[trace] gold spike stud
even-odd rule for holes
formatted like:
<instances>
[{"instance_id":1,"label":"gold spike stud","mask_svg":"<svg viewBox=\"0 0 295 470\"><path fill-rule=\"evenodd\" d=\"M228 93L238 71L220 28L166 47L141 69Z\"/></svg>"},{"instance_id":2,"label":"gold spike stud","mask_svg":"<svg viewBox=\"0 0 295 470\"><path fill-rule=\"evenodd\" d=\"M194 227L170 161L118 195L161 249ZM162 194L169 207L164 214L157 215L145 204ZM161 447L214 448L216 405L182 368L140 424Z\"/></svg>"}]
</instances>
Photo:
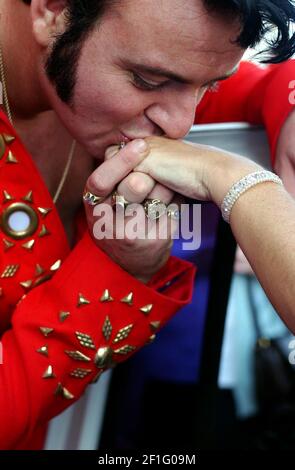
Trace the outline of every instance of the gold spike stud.
<instances>
[{"instance_id":1,"label":"gold spike stud","mask_svg":"<svg viewBox=\"0 0 295 470\"><path fill-rule=\"evenodd\" d=\"M64 322L70 315L70 312L62 311L60 311L59 314L59 318L60 322Z\"/></svg>"},{"instance_id":2,"label":"gold spike stud","mask_svg":"<svg viewBox=\"0 0 295 470\"><path fill-rule=\"evenodd\" d=\"M28 280L26 281L20 282L20 284L23 288L28 289L32 286L33 281L32 280Z\"/></svg>"},{"instance_id":3,"label":"gold spike stud","mask_svg":"<svg viewBox=\"0 0 295 470\"><path fill-rule=\"evenodd\" d=\"M127 338L129 335L134 325L132 324L129 325L119 330L113 342L115 344Z\"/></svg>"},{"instance_id":4,"label":"gold spike stud","mask_svg":"<svg viewBox=\"0 0 295 470\"><path fill-rule=\"evenodd\" d=\"M156 335L154 334L150 336L146 344L150 344L154 342L156 338Z\"/></svg>"},{"instance_id":5,"label":"gold spike stud","mask_svg":"<svg viewBox=\"0 0 295 470\"><path fill-rule=\"evenodd\" d=\"M45 345L36 350L36 352L47 357L48 357L48 345Z\"/></svg>"},{"instance_id":6,"label":"gold spike stud","mask_svg":"<svg viewBox=\"0 0 295 470\"><path fill-rule=\"evenodd\" d=\"M38 276L44 273L45 270L44 270L40 264L36 264L35 273L36 276Z\"/></svg>"},{"instance_id":7,"label":"gold spike stud","mask_svg":"<svg viewBox=\"0 0 295 470\"><path fill-rule=\"evenodd\" d=\"M110 302L114 300L111 296L109 290L107 289L105 289L101 298L100 297L100 302Z\"/></svg>"},{"instance_id":8,"label":"gold spike stud","mask_svg":"<svg viewBox=\"0 0 295 470\"><path fill-rule=\"evenodd\" d=\"M50 233L46 226L43 224L41 227L41 229L38 235L40 238L45 236L50 235Z\"/></svg>"},{"instance_id":9,"label":"gold spike stud","mask_svg":"<svg viewBox=\"0 0 295 470\"><path fill-rule=\"evenodd\" d=\"M150 327L153 332L158 330L159 326L160 328L160 324L161 322L159 321L152 321L154 322L150 322Z\"/></svg>"},{"instance_id":10,"label":"gold spike stud","mask_svg":"<svg viewBox=\"0 0 295 470\"><path fill-rule=\"evenodd\" d=\"M56 376L53 371L53 368L50 364L45 371L42 376L42 378L47 379L55 378Z\"/></svg>"},{"instance_id":11,"label":"gold spike stud","mask_svg":"<svg viewBox=\"0 0 295 470\"><path fill-rule=\"evenodd\" d=\"M79 379L83 379L93 371L91 369L77 368L76 369L72 371L69 375L72 377Z\"/></svg>"},{"instance_id":12,"label":"gold spike stud","mask_svg":"<svg viewBox=\"0 0 295 470\"><path fill-rule=\"evenodd\" d=\"M55 395L58 396L60 396L65 399L70 400L74 399L74 395L67 389L64 387L63 387L61 383L58 383L58 385L55 391Z\"/></svg>"},{"instance_id":13,"label":"gold spike stud","mask_svg":"<svg viewBox=\"0 0 295 470\"><path fill-rule=\"evenodd\" d=\"M26 202L33 203L33 191L31 190L21 199Z\"/></svg>"},{"instance_id":14,"label":"gold spike stud","mask_svg":"<svg viewBox=\"0 0 295 470\"><path fill-rule=\"evenodd\" d=\"M124 297L120 300L122 303L126 303L127 305L132 306L133 304L133 293L131 292L126 296Z\"/></svg>"},{"instance_id":15,"label":"gold spike stud","mask_svg":"<svg viewBox=\"0 0 295 470\"><path fill-rule=\"evenodd\" d=\"M112 325L110 320L108 316L106 316L102 329L102 332L104 337L108 342L110 338L111 337L112 329Z\"/></svg>"},{"instance_id":16,"label":"gold spike stud","mask_svg":"<svg viewBox=\"0 0 295 470\"><path fill-rule=\"evenodd\" d=\"M3 202L5 203L13 200L14 199L13 196L9 195L11 194L9 193L5 190L3 190Z\"/></svg>"},{"instance_id":17,"label":"gold spike stud","mask_svg":"<svg viewBox=\"0 0 295 470\"><path fill-rule=\"evenodd\" d=\"M14 142L15 141L15 137L7 134L3 134L3 136L5 143L10 144Z\"/></svg>"},{"instance_id":18,"label":"gold spike stud","mask_svg":"<svg viewBox=\"0 0 295 470\"><path fill-rule=\"evenodd\" d=\"M75 332L77 338L81 345L82 346L86 348L92 349L96 349L96 348L92 339L90 335L83 333L79 332Z\"/></svg>"},{"instance_id":19,"label":"gold spike stud","mask_svg":"<svg viewBox=\"0 0 295 470\"><path fill-rule=\"evenodd\" d=\"M0 159L2 159L5 153L6 149L5 138L4 140L3 135L0 134Z\"/></svg>"},{"instance_id":20,"label":"gold spike stud","mask_svg":"<svg viewBox=\"0 0 295 470\"><path fill-rule=\"evenodd\" d=\"M56 271L60 268L62 263L61 260L57 260L50 268L50 271Z\"/></svg>"},{"instance_id":21,"label":"gold spike stud","mask_svg":"<svg viewBox=\"0 0 295 470\"><path fill-rule=\"evenodd\" d=\"M139 309L140 311L146 315L147 315L151 312L153 308L153 304L148 304L144 306Z\"/></svg>"},{"instance_id":22,"label":"gold spike stud","mask_svg":"<svg viewBox=\"0 0 295 470\"><path fill-rule=\"evenodd\" d=\"M9 150L8 155L6 159L6 163L10 164L14 164L18 163L18 160L17 159L11 151L10 152Z\"/></svg>"},{"instance_id":23,"label":"gold spike stud","mask_svg":"<svg viewBox=\"0 0 295 470\"><path fill-rule=\"evenodd\" d=\"M54 329L49 327L39 327L40 332L46 337L50 336L48 335L51 334L54 330Z\"/></svg>"},{"instance_id":24,"label":"gold spike stud","mask_svg":"<svg viewBox=\"0 0 295 470\"><path fill-rule=\"evenodd\" d=\"M31 240L30 240L27 242L26 242L23 244L22 245L23 248L29 251L32 251L35 243L35 240L33 239Z\"/></svg>"},{"instance_id":25,"label":"gold spike stud","mask_svg":"<svg viewBox=\"0 0 295 470\"><path fill-rule=\"evenodd\" d=\"M47 208L39 207L37 209L43 218L45 218L52 209L51 208Z\"/></svg>"},{"instance_id":26,"label":"gold spike stud","mask_svg":"<svg viewBox=\"0 0 295 470\"><path fill-rule=\"evenodd\" d=\"M61 383L59 382L54 393L57 396L59 396L63 394L63 388Z\"/></svg>"},{"instance_id":27,"label":"gold spike stud","mask_svg":"<svg viewBox=\"0 0 295 470\"><path fill-rule=\"evenodd\" d=\"M5 252L9 250L11 248L15 246L15 243L12 242L6 239L3 239L4 249Z\"/></svg>"},{"instance_id":28,"label":"gold spike stud","mask_svg":"<svg viewBox=\"0 0 295 470\"><path fill-rule=\"evenodd\" d=\"M79 308L86 305L90 304L90 301L85 298L81 293L79 293L77 307Z\"/></svg>"}]
</instances>

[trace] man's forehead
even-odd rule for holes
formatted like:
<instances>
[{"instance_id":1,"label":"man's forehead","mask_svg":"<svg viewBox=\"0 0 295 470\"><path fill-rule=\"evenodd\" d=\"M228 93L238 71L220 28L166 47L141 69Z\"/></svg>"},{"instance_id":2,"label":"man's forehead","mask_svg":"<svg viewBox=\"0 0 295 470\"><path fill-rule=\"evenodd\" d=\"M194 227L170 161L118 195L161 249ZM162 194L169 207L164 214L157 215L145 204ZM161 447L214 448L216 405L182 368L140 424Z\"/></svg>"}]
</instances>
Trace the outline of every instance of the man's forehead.
<instances>
[{"instance_id":1,"label":"man's forehead","mask_svg":"<svg viewBox=\"0 0 295 470\"><path fill-rule=\"evenodd\" d=\"M226 20L210 17L199 0L163 0L159 2L155 0L133 2L135 0L130 0L121 4L123 8L120 13L119 21L114 30L125 59L149 67L162 68L169 70L176 75L182 76L187 81L195 80L197 70L201 80L216 71L217 76L224 76L230 74L238 63L244 52L233 42L239 31L237 23L228 24ZM139 7L143 4L147 5L144 11ZM157 9L151 7L157 5ZM130 8L134 4L134 9Z\"/></svg>"},{"instance_id":2,"label":"man's forehead","mask_svg":"<svg viewBox=\"0 0 295 470\"><path fill-rule=\"evenodd\" d=\"M117 13L117 18L119 18L136 33L143 36L146 41L146 32L150 33L150 37L160 37L174 43L174 45L189 43L193 44L193 47L200 49L201 46L215 38L218 33L222 31L223 37L227 38L232 32L233 25L235 28L235 32L239 34L240 26L239 21L208 12L204 5L202 0L124 0L114 4L113 12Z\"/></svg>"}]
</instances>

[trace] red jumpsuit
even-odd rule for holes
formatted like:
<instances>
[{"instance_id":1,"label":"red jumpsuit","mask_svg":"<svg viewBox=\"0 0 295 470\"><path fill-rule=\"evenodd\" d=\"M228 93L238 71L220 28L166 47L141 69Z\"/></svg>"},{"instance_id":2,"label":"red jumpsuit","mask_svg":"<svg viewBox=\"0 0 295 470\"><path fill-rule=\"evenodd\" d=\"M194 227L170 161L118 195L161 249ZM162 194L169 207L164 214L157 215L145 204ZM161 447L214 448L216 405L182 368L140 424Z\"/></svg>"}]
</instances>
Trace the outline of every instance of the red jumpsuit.
<instances>
[{"instance_id":1,"label":"red jumpsuit","mask_svg":"<svg viewBox=\"0 0 295 470\"><path fill-rule=\"evenodd\" d=\"M166 265L147 286L139 282L118 266L103 252L96 247L87 230L85 222L77 219L77 239L73 250L69 247L63 227L50 195L32 160L2 112L0 118L0 152L1 240L2 246L0 262L0 332L1 336L0 361L0 449L25 449L41 447L44 430L49 419L58 414L80 397L88 384L96 380L104 370L126 359L153 338L156 333L176 311L190 301L195 268L190 263L171 257ZM266 71L245 63L237 75L221 85L218 93L207 93L198 109L197 122L209 122L245 120L266 125L274 152L279 131L292 107L287 98L287 93L283 85L295 78L294 62ZM22 229L16 229L12 221L15 212L21 212L25 219Z\"/></svg>"}]
</instances>

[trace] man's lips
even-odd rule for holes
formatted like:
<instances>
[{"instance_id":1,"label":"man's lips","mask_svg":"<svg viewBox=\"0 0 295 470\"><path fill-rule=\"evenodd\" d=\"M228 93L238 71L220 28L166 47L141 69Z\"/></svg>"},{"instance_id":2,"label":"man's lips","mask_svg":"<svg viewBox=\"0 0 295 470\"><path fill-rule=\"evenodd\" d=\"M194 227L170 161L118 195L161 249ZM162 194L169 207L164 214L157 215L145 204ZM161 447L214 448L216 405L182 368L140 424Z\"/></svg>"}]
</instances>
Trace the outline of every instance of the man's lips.
<instances>
[{"instance_id":1,"label":"man's lips","mask_svg":"<svg viewBox=\"0 0 295 470\"><path fill-rule=\"evenodd\" d=\"M132 140L135 140L132 138L127 136L123 133L121 131L121 138L119 143L124 142L126 144Z\"/></svg>"}]
</instances>

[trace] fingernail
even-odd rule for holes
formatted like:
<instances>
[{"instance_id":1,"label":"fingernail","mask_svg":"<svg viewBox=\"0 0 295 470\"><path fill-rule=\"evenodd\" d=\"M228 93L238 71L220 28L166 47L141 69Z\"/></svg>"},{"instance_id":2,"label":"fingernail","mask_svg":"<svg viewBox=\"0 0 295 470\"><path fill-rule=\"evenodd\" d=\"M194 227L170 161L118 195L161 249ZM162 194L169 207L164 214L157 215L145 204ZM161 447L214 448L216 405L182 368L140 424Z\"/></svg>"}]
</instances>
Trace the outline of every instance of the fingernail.
<instances>
[{"instance_id":1,"label":"fingernail","mask_svg":"<svg viewBox=\"0 0 295 470\"><path fill-rule=\"evenodd\" d=\"M147 149L147 144L145 140L141 139L136 139L132 142L132 146L133 144L135 150L142 152L146 151Z\"/></svg>"}]
</instances>

